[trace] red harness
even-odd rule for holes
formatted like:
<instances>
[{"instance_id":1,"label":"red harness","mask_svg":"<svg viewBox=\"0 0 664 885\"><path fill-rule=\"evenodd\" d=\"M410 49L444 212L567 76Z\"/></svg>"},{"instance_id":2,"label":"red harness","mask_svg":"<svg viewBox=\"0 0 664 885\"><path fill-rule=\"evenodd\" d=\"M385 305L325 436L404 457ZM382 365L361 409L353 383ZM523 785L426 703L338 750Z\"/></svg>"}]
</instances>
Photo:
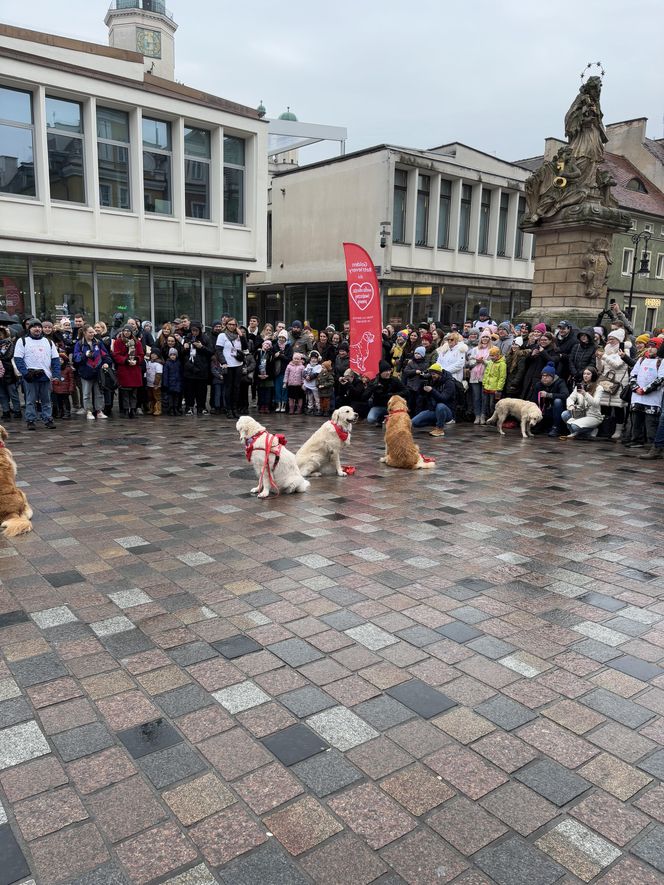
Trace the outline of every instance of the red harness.
<instances>
[{"instance_id":1,"label":"red harness","mask_svg":"<svg viewBox=\"0 0 664 885\"><path fill-rule=\"evenodd\" d=\"M406 409L397 409L399 410L394 410L386 415L386 420L393 416L393 415L401 413L408 414L409 414L408 410Z\"/></svg>"},{"instance_id":2,"label":"red harness","mask_svg":"<svg viewBox=\"0 0 664 885\"><path fill-rule=\"evenodd\" d=\"M266 438L264 451L265 451L264 461L261 470L259 481L260 486L263 486L264 476L266 472L270 486L279 495L279 489L272 476L272 472L278 465L282 448L286 446L287 440L282 434L269 434L264 428L245 441L245 453L247 461L251 461L254 445L258 438L265 434ZM271 468L269 461L270 455L273 455L275 459Z\"/></svg>"},{"instance_id":3,"label":"red harness","mask_svg":"<svg viewBox=\"0 0 664 885\"><path fill-rule=\"evenodd\" d=\"M331 421L330 422L334 429L337 435L342 442L344 442L349 438L350 432L345 430L339 425Z\"/></svg>"}]
</instances>

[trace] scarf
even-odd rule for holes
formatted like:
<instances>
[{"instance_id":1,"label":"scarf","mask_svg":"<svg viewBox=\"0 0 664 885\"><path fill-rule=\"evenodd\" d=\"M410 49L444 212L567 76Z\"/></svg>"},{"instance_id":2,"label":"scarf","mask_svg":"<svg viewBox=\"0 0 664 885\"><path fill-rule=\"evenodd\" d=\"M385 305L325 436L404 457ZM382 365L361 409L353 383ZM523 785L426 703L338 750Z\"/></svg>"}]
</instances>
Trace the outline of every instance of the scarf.
<instances>
[{"instance_id":1,"label":"scarf","mask_svg":"<svg viewBox=\"0 0 664 885\"><path fill-rule=\"evenodd\" d=\"M350 434L349 431L345 431L340 425L334 422L330 421L331 424L340 440L344 442L347 440Z\"/></svg>"}]
</instances>

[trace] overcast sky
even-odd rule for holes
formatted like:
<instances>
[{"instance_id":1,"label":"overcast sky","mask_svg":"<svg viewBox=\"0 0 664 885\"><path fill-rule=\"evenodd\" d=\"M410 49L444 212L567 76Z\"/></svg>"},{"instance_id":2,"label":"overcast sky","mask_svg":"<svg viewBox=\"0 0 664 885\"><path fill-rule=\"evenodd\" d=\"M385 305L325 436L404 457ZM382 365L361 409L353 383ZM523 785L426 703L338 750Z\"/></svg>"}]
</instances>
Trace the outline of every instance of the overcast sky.
<instances>
[{"instance_id":1,"label":"overcast sky","mask_svg":"<svg viewBox=\"0 0 664 885\"><path fill-rule=\"evenodd\" d=\"M457 140L512 161L541 153L545 135L562 136L563 117L577 91L586 62L601 60L606 70L602 99L605 123L647 115L649 137L663 137L664 83L661 68L661 40L664 29L664 0L464 0L420 0L412 5L401 0L300 0L229 2L214 0L166 0L179 27L176 36L176 78L186 84L255 107L262 98L269 116L277 116L289 105L300 120L348 127L348 151L384 142L410 147L425 148ZM108 42L104 20L107 4L101 0L34 0L26 5L0 0L0 19L7 23L102 43Z\"/></svg>"}]
</instances>

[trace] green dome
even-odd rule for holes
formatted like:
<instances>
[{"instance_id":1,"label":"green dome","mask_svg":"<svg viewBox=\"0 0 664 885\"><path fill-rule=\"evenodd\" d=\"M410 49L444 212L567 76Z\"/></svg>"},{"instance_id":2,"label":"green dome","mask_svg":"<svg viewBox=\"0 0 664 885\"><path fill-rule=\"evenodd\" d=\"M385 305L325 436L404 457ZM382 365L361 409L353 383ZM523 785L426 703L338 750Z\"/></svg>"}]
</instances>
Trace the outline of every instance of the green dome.
<instances>
[{"instance_id":1,"label":"green dome","mask_svg":"<svg viewBox=\"0 0 664 885\"><path fill-rule=\"evenodd\" d=\"M265 116L266 114L266 108L263 103L262 98L259 104L259 105L256 110L257 110L258 116L261 118Z\"/></svg>"},{"instance_id":2,"label":"green dome","mask_svg":"<svg viewBox=\"0 0 664 885\"><path fill-rule=\"evenodd\" d=\"M280 114L278 119L288 121L292 121L297 122L297 118L295 114L291 112L290 107L287 107L287 110L281 114Z\"/></svg>"}]
</instances>

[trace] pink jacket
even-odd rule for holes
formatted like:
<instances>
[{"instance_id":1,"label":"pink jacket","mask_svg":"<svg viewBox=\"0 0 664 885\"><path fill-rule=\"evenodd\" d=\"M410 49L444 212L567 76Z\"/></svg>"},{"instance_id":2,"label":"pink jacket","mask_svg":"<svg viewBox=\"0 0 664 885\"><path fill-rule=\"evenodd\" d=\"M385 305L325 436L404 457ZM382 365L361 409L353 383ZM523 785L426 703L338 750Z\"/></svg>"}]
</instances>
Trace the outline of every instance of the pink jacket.
<instances>
[{"instance_id":1,"label":"pink jacket","mask_svg":"<svg viewBox=\"0 0 664 885\"><path fill-rule=\"evenodd\" d=\"M297 364L291 361L286 368L284 379L284 386L294 386L298 387L302 385L304 378L304 372L305 368L304 364Z\"/></svg>"}]
</instances>

